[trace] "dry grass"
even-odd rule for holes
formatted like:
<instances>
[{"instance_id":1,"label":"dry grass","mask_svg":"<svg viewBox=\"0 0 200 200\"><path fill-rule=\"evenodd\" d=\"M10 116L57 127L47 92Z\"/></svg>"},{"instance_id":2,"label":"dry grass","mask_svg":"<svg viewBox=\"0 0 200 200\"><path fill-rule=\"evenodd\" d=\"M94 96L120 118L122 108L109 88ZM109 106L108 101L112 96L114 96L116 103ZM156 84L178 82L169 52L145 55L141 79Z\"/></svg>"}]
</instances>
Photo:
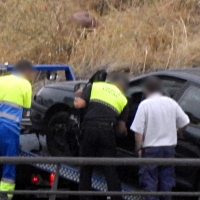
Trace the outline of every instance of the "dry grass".
<instances>
[{"instance_id":1,"label":"dry grass","mask_svg":"<svg viewBox=\"0 0 200 200\"><path fill-rule=\"evenodd\" d=\"M74 69L78 76L87 76L95 70L105 66L110 70L123 69L130 70L131 73L140 73L161 68L179 67L184 66L200 65L200 4L198 0L83 0L0 0L0 62L8 61L12 63L21 58L26 58L31 60L35 63L69 63ZM96 30L90 31L79 28L70 18L74 11L87 10L95 16L101 21L102 26Z\"/></svg>"}]
</instances>

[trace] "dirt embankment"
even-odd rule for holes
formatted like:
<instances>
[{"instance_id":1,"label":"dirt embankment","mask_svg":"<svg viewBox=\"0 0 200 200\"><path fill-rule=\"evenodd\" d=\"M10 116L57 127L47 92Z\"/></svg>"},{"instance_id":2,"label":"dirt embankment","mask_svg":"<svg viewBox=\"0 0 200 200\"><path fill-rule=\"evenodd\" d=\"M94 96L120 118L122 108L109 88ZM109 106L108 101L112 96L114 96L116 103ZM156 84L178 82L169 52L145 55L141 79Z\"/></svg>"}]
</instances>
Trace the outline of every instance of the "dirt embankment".
<instances>
[{"instance_id":1,"label":"dirt embankment","mask_svg":"<svg viewBox=\"0 0 200 200\"><path fill-rule=\"evenodd\" d=\"M69 63L73 68L78 76L86 76L102 66L111 70L121 69L135 73L140 73L161 68L178 67L187 66L200 65L200 1L196 0L90 0L58 0L54 1L50 0L13 0L5 1L1 0L0 3L0 53L1 62L8 61L12 63L20 58L26 58L31 60L35 63ZM79 23L80 14L73 15L79 11L86 11L92 21L92 25L85 25Z\"/></svg>"}]
</instances>

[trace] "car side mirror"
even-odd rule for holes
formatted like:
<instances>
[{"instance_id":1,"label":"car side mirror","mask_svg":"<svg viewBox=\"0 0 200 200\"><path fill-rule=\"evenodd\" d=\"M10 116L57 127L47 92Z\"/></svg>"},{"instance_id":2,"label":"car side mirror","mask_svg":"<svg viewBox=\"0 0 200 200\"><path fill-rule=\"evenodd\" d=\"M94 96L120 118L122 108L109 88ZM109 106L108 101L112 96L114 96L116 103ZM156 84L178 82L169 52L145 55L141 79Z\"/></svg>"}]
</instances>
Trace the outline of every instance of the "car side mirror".
<instances>
[{"instance_id":1,"label":"car side mirror","mask_svg":"<svg viewBox=\"0 0 200 200\"><path fill-rule=\"evenodd\" d=\"M47 71L46 75L48 80L53 81L55 81L57 78L57 72L55 71Z\"/></svg>"},{"instance_id":2,"label":"car side mirror","mask_svg":"<svg viewBox=\"0 0 200 200\"><path fill-rule=\"evenodd\" d=\"M85 83L79 83L75 85L74 88L74 92L75 92L81 89L81 90L84 89L87 84Z\"/></svg>"}]
</instances>

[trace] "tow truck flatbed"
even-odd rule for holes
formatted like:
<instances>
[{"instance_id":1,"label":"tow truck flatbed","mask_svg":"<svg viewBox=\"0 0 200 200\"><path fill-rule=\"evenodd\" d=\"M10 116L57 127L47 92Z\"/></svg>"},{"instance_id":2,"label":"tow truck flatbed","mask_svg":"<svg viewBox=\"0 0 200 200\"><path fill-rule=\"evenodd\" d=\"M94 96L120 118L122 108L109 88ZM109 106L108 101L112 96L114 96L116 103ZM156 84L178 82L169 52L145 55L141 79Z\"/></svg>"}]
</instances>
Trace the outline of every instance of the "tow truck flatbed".
<instances>
[{"instance_id":1,"label":"tow truck flatbed","mask_svg":"<svg viewBox=\"0 0 200 200\"><path fill-rule=\"evenodd\" d=\"M80 173L79 167L75 166L73 166L63 165L65 164L61 165L59 173L59 177L61 177L69 181L71 181L78 184L79 183L79 179ZM107 190L107 186L105 178L99 173L95 172L92 177L92 187L94 190L101 191L105 191ZM30 164L30 165L35 167L46 172L51 173L55 173L56 169L56 164ZM36 154L29 151L20 149L20 156L23 157L31 157L40 156ZM136 191L139 190L135 187L134 186L123 183L122 184L122 190L125 191ZM125 196L124 199L129 200L141 200L141 197L135 196Z\"/></svg>"}]
</instances>

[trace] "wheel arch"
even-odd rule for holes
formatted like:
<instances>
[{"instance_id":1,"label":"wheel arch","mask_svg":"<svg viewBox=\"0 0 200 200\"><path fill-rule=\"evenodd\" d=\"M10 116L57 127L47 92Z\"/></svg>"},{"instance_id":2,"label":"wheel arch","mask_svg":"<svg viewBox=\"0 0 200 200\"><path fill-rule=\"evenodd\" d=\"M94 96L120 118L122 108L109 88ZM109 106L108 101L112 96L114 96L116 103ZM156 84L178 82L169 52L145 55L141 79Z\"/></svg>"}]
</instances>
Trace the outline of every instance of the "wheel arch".
<instances>
[{"instance_id":1,"label":"wheel arch","mask_svg":"<svg viewBox=\"0 0 200 200\"><path fill-rule=\"evenodd\" d=\"M44 135L46 135L46 141L48 150L51 156L69 156L73 154L73 156L77 155L78 153L78 143L76 135L73 131L74 131L74 125L75 116L72 116L76 110L66 105L61 103L62 104L56 104L47 110L45 117L45 124ZM57 133L53 131L55 131L54 127L55 123L60 125L61 124L66 124L68 128L69 129L64 129L64 133L62 136L62 143L64 142L63 141L68 143L65 143L64 147L63 144L60 144L59 140L55 137ZM70 135L70 137L67 137L67 135ZM71 138L69 139L71 140L67 139L66 138Z\"/></svg>"},{"instance_id":2,"label":"wheel arch","mask_svg":"<svg viewBox=\"0 0 200 200\"><path fill-rule=\"evenodd\" d=\"M56 113L61 111L72 112L73 109L69 107L69 106L63 103L59 103L55 104L48 109L45 114L43 121L45 125L48 123L52 116L53 115Z\"/></svg>"}]
</instances>

